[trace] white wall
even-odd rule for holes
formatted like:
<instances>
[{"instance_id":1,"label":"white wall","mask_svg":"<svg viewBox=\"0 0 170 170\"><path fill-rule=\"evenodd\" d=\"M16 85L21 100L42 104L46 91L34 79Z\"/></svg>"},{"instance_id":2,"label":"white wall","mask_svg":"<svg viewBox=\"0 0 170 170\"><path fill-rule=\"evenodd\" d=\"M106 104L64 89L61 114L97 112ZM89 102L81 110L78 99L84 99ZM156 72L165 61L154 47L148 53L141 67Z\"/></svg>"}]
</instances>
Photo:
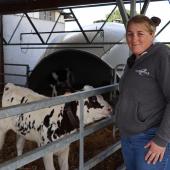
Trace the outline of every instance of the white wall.
<instances>
[{"instance_id":1,"label":"white wall","mask_svg":"<svg viewBox=\"0 0 170 170\"><path fill-rule=\"evenodd\" d=\"M22 47L35 47L37 46L30 45L20 46L13 45L9 46L4 46L4 62L6 63L19 64L28 64L31 70L32 70L45 50L46 49L22 49ZM21 33L26 33L35 32L31 25L26 17L24 17L21 22L15 34L10 43L39 43L41 42L37 35L34 34L24 35L21 38ZM4 15L3 18L3 35L7 43L10 39L21 17L20 15ZM54 22L50 21L46 21L37 19L30 18L39 32L49 31L53 28ZM8 73L21 74L25 74L24 72L23 66L22 68L5 66L5 72ZM19 84L25 84L25 78L14 77L10 76L6 76L5 79L6 82L11 82ZM65 30L65 24L60 22L56 26L54 31L61 31ZM43 34L42 37L45 42L48 36L47 34ZM53 34L49 40L49 43L55 36L56 38L56 34ZM41 47L40 45L36 47Z\"/></svg>"}]
</instances>

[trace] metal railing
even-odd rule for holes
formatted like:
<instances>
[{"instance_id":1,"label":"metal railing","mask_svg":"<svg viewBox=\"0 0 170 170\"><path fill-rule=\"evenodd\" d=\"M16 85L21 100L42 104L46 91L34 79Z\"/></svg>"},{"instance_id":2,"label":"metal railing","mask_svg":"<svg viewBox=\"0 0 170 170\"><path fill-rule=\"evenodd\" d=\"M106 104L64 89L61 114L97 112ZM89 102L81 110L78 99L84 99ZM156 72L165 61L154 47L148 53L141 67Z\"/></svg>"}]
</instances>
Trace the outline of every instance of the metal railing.
<instances>
[{"instance_id":1,"label":"metal railing","mask_svg":"<svg viewBox=\"0 0 170 170\"><path fill-rule=\"evenodd\" d=\"M3 88L4 86L5 82L6 84L6 79L8 82L15 83L17 85L23 86L27 86L29 74L30 74L30 68L28 64L16 64L8 63L4 63L4 66L10 67L9 71L7 73L6 71L6 67L5 70L2 74L2 72L0 72L0 76L4 77L2 79L1 81L0 79L0 86L1 84ZM14 80L7 80L9 77L13 77L16 78L15 81L18 78L24 78L25 81L22 81L25 83L19 84L15 82L14 81ZM24 73L26 74L20 74L16 73L15 74L13 70L17 70L18 68L25 69ZM3 91L3 89L2 87L0 90L0 99L1 99ZM16 69L13 68L17 67L16 68Z\"/></svg>"},{"instance_id":2,"label":"metal railing","mask_svg":"<svg viewBox=\"0 0 170 170\"><path fill-rule=\"evenodd\" d=\"M21 86L21 85L24 86L27 85L29 75L30 71L30 68L28 64L18 64L8 63L4 63L4 66L8 67L9 65L10 69L7 70L16 70L20 68L23 69L21 68L25 69L24 74L13 73L13 71L9 71L7 72L5 71L4 73L0 73L1 76L2 74L5 78L5 76L17 77L21 77L25 78L25 83L24 85L22 84L17 84ZM2 82L0 82L0 84L5 84ZM16 68L16 69L13 68L17 67Z\"/></svg>"},{"instance_id":3,"label":"metal railing","mask_svg":"<svg viewBox=\"0 0 170 170\"><path fill-rule=\"evenodd\" d=\"M83 109L84 105L83 103L83 99L88 97L103 93L106 93L114 90L119 85L115 84L112 84L114 85L110 85L94 89L95 90L83 91L74 93L68 96L61 96L53 97L49 99L44 99L40 101L37 101L25 104L12 106L6 108L2 108L0 111L0 118L4 118L17 115L22 113L26 113L32 111L60 104L67 102L70 102L75 100L79 100L80 104L80 128L77 132L64 137L63 138L56 141L35 149L15 158L0 164L0 169L3 170L10 170L14 169L19 168L29 163L42 157L47 153L56 151L65 146L66 146L75 141L80 140L79 161L79 169L82 170L87 170L93 167L97 164L116 151L121 148L120 142L118 142L97 155L88 161L84 163L84 137L100 129L105 127L114 122L114 117L110 118L107 118L89 126L85 128L84 129L83 118Z\"/></svg>"}]
</instances>

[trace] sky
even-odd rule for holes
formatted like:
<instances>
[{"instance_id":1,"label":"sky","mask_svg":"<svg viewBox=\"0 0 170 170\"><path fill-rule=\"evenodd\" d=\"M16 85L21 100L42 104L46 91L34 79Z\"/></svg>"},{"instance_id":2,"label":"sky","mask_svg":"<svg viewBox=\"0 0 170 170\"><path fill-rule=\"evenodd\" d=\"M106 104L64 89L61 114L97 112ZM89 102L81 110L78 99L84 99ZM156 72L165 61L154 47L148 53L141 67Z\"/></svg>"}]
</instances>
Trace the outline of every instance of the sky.
<instances>
[{"instance_id":1,"label":"sky","mask_svg":"<svg viewBox=\"0 0 170 170\"><path fill-rule=\"evenodd\" d=\"M94 21L99 20L105 19L107 14L111 14L109 13L114 9L114 5L111 5L107 6L94 7L82 8L77 8L73 9L74 12L82 27L93 24ZM146 14L148 17L157 16L161 19L161 23L157 29L158 32L170 19L170 4L168 0L167 1L160 2L162 1L156 2L150 2L149 6L147 10ZM165 30L160 34L158 38L162 41L170 41L170 23ZM67 22L66 25L66 30L77 30L78 28L77 24L74 22ZM138 12L139 10L140 12L140 6L138 3L136 8ZM127 9L130 9L130 5L125 5L126 10ZM168 34L169 36L166 35Z\"/></svg>"}]
</instances>

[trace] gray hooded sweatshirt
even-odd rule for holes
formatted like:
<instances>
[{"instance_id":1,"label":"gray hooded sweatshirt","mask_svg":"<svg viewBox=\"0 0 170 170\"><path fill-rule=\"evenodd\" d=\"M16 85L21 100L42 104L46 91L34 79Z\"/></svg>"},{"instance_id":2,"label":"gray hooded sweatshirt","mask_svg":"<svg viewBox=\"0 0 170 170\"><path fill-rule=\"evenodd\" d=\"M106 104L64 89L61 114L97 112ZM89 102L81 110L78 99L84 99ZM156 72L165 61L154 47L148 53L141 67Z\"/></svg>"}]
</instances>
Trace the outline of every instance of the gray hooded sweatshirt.
<instances>
[{"instance_id":1,"label":"gray hooded sweatshirt","mask_svg":"<svg viewBox=\"0 0 170 170\"><path fill-rule=\"evenodd\" d=\"M123 75L120 81L119 85L120 93L116 108L116 122L122 136L129 136L137 134L145 131L153 127L157 127L158 129L154 138L154 142L160 146L166 146L166 144L170 142L170 48L165 45L159 43L155 43L145 52L142 55L139 59L135 60L131 68L127 64ZM133 55L128 59L128 63L132 64L133 59Z\"/></svg>"}]
</instances>

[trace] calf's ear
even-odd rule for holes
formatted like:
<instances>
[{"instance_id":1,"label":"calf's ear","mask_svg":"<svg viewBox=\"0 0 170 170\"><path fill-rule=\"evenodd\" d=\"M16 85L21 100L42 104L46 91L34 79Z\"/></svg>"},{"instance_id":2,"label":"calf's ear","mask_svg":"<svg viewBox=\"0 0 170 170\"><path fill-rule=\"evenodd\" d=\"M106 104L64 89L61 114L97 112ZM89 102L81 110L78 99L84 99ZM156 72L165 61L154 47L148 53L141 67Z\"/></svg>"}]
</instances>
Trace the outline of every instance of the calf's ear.
<instances>
[{"instance_id":1,"label":"calf's ear","mask_svg":"<svg viewBox=\"0 0 170 170\"><path fill-rule=\"evenodd\" d=\"M71 92L66 92L65 91L64 96L67 96L71 94Z\"/></svg>"},{"instance_id":2,"label":"calf's ear","mask_svg":"<svg viewBox=\"0 0 170 170\"><path fill-rule=\"evenodd\" d=\"M85 91L94 89L94 87L89 85L84 85L83 90Z\"/></svg>"}]
</instances>

